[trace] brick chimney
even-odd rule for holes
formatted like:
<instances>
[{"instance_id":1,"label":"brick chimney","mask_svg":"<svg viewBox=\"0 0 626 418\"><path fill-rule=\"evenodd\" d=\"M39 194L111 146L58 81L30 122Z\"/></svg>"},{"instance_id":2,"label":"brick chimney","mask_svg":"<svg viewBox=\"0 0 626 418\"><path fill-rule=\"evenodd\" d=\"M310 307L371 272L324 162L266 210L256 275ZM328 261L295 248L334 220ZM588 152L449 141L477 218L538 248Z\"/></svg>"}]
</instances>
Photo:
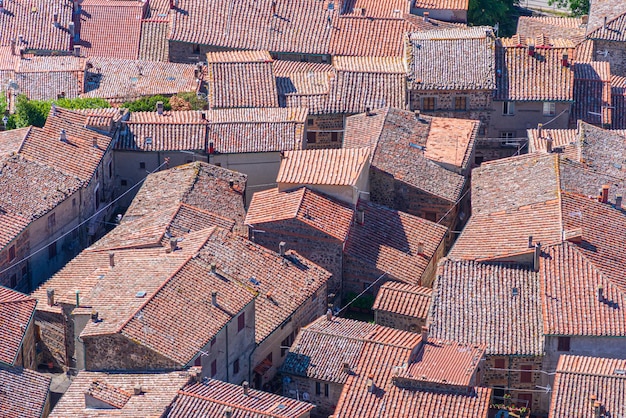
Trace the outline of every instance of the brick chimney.
<instances>
[{"instance_id":1,"label":"brick chimney","mask_svg":"<svg viewBox=\"0 0 626 418\"><path fill-rule=\"evenodd\" d=\"M610 185L605 184L605 185L602 186L600 197L600 202L603 203L607 203L608 201L608 197Z\"/></svg>"},{"instance_id":2,"label":"brick chimney","mask_svg":"<svg viewBox=\"0 0 626 418\"><path fill-rule=\"evenodd\" d=\"M528 45L528 56L529 56L533 57L535 54L535 46L533 45Z\"/></svg>"},{"instance_id":3,"label":"brick chimney","mask_svg":"<svg viewBox=\"0 0 626 418\"><path fill-rule=\"evenodd\" d=\"M541 243L537 243L534 247L533 262L533 269L535 272L539 271L540 260L541 252Z\"/></svg>"},{"instance_id":4,"label":"brick chimney","mask_svg":"<svg viewBox=\"0 0 626 418\"><path fill-rule=\"evenodd\" d=\"M430 13L428 12L424 12L423 15L423 21L427 23L429 22L429 17Z\"/></svg>"},{"instance_id":5,"label":"brick chimney","mask_svg":"<svg viewBox=\"0 0 626 418\"><path fill-rule=\"evenodd\" d=\"M569 65L569 59L568 54L564 54L563 53L561 62L563 67L568 67Z\"/></svg>"},{"instance_id":6,"label":"brick chimney","mask_svg":"<svg viewBox=\"0 0 626 418\"><path fill-rule=\"evenodd\" d=\"M46 290L47 296L47 302L48 306L54 306L55 302L54 298L55 292L54 288L50 288Z\"/></svg>"}]
</instances>

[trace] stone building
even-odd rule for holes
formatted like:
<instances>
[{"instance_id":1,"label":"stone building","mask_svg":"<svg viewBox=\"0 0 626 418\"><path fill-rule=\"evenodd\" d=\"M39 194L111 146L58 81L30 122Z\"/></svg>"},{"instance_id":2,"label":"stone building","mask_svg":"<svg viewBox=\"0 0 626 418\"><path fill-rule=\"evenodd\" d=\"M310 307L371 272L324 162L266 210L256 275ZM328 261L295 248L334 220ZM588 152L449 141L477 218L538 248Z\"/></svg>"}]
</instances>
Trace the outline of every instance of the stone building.
<instances>
[{"instance_id":1,"label":"stone building","mask_svg":"<svg viewBox=\"0 0 626 418\"><path fill-rule=\"evenodd\" d=\"M426 326L426 321L431 304L432 293L432 289L424 287L392 281L389 281L380 287L373 306L374 316L375 323L381 325L397 329L415 332L420 332L423 326Z\"/></svg>"},{"instance_id":2,"label":"stone building","mask_svg":"<svg viewBox=\"0 0 626 418\"><path fill-rule=\"evenodd\" d=\"M36 370L37 368L35 327L33 319L37 302L36 300L28 296L4 287L0 286L0 318L2 322L2 327L0 330L0 364L25 368Z\"/></svg>"},{"instance_id":3,"label":"stone building","mask_svg":"<svg viewBox=\"0 0 626 418\"><path fill-rule=\"evenodd\" d=\"M594 54L593 61L605 61L610 63L611 74L622 76L626 76L626 36L623 31L626 27L626 5L619 0L605 0L607 1L594 0L590 4L589 16L586 31L586 38L592 41Z\"/></svg>"}]
</instances>

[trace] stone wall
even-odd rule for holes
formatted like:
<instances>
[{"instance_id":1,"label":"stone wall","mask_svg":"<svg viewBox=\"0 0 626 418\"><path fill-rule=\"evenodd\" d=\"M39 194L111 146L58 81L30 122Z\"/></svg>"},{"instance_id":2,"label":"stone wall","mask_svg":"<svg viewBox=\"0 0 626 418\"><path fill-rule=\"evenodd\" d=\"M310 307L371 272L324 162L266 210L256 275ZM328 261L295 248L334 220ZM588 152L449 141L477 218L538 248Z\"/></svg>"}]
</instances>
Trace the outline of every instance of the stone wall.
<instances>
[{"instance_id":1,"label":"stone wall","mask_svg":"<svg viewBox=\"0 0 626 418\"><path fill-rule=\"evenodd\" d=\"M621 42L601 40L594 40L594 59L598 61L608 61L610 65L611 74L621 76L626 76L626 42ZM602 54L597 53L605 51L609 52L606 57Z\"/></svg>"},{"instance_id":2,"label":"stone wall","mask_svg":"<svg viewBox=\"0 0 626 418\"><path fill-rule=\"evenodd\" d=\"M311 417L316 418L325 418L333 414L343 389L343 385L336 383L311 379L305 377L289 375L290 383L285 383L283 389L283 395L296 399L303 400L307 397L307 401L312 403L317 406L311 413ZM316 383L320 384L320 395L316 394ZM328 385L328 396L325 395L325 385Z\"/></svg>"},{"instance_id":3,"label":"stone wall","mask_svg":"<svg viewBox=\"0 0 626 418\"><path fill-rule=\"evenodd\" d=\"M33 370L37 370L36 348L35 331L34 333L35 327L34 321L31 321L27 329L26 329L20 352L18 353L18 357L14 365L16 365Z\"/></svg>"},{"instance_id":4,"label":"stone wall","mask_svg":"<svg viewBox=\"0 0 626 418\"><path fill-rule=\"evenodd\" d=\"M66 321L66 316L63 312L57 313L39 310L35 312L35 322L37 329L36 333L40 350L37 361L46 364L52 360L57 366L64 367L70 367L70 357L69 353L74 351L69 351L67 345L69 340L73 341L73 329L70 330Z\"/></svg>"},{"instance_id":5,"label":"stone wall","mask_svg":"<svg viewBox=\"0 0 626 418\"><path fill-rule=\"evenodd\" d=\"M379 310L374 310L375 323L380 325L411 332L421 332L421 327L426 325L426 318L420 318L401 315L394 312L391 312Z\"/></svg>"},{"instance_id":6,"label":"stone wall","mask_svg":"<svg viewBox=\"0 0 626 418\"><path fill-rule=\"evenodd\" d=\"M343 143L343 139L345 119L345 114L325 114L323 115L309 115L307 122L307 134L306 149L341 148Z\"/></svg>"}]
</instances>

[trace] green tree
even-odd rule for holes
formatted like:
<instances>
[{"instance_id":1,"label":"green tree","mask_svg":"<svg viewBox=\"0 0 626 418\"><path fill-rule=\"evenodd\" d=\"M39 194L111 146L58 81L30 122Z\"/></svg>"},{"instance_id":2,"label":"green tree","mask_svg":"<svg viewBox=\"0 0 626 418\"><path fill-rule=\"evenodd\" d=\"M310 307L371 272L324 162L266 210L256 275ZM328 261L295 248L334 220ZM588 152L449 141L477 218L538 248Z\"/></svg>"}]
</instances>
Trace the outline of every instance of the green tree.
<instances>
[{"instance_id":1,"label":"green tree","mask_svg":"<svg viewBox=\"0 0 626 418\"><path fill-rule=\"evenodd\" d=\"M590 4L590 0L548 0L548 5L556 5L557 7L568 8L574 16L581 16L589 13Z\"/></svg>"},{"instance_id":2,"label":"green tree","mask_svg":"<svg viewBox=\"0 0 626 418\"><path fill-rule=\"evenodd\" d=\"M172 110L169 102L169 98L161 95L156 95L154 96L144 97L134 101L129 101L122 104L122 107L127 108L130 112L149 111L156 111L156 103L161 100L164 104L164 110Z\"/></svg>"},{"instance_id":3,"label":"green tree","mask_svg":"<svg viewBox=\"0 0 626 418\"><path fill-rule=\"evenodd\" d=\"M53 101L57 106L68 109L84 109L107 108L111 108L110 104L105 100L100 98L74 98L70 99L66 98L64 98Z\"/></svg>"},{"instance_id":4,"label":"green tree","mask_svg":"<svg viewBox=\"0 0 626 418\"><path fill-rule=\"evenodd\" d=\"M15 126L18 128L31 126L43 127L51 107L51 102L47 101L40 101L30 100L23 94L17 96L15 107Z\"/></svg>"},{"instance_id":5,"label":"green tree","mask_svg":"<svg viewBox=\"0 0 626 418\"><path fill-rule=\"evenodd\" d=\"M497 34L501 37L511 36L516 30L518 13L515 7L518 3L518 0L470 0L468 11L468 22L475 26L494 26L498 24L499 29Z\"/></svg>"}]
</instances>

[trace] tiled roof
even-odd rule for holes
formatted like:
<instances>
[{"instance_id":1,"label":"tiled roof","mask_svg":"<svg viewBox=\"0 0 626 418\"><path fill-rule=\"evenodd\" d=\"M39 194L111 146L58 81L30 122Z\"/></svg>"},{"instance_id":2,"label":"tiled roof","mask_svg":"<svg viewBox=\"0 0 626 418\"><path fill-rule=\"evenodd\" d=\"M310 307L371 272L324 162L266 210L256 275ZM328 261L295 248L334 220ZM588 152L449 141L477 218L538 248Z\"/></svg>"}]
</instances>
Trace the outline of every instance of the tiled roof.
<instances>
[{"instance_id":1,"label":"tiled roof","mask_svg":"<svg viewBox=\"0 0 626 418\"><path fill-rule=\"evenodd\" d=\"M552 150L561 150L565 153L569 153L577 159L578 159L578 151L577 147L579 135L578 131L575 129L543 129L540 137L537 129L528 129L527 133L529 140L529 153L540 152L546 152L547 148L547 138L549 137L552 141Z\"/></svg>"},{"instance_id":2,"label":"tiled roof","mask_svg":"<svg viewBox=\"0 0 626 418\"><path fill-rule=\"evenodd\" d=\"M28 296L4 287L0 286L0 322L3 326L0 330L0 363L12 365L17 358L21 348L25 333L29 326L36 306L36 300Z\"/></svg>"},{"instance_id":3,"label":"tiled roof","mask_svg":"<svg viewBox=\"0 0 626 418\"><path fill-rule=\"evenodd\" d=\"M427 158L423 149L426 144L432 118L422 116L418 118L413 112L400 109L387 108L374 110L370 115L358 115L348 118L344 143L346 148L371 146L373 150L372 167L392 175L397 179L426 192L443 198L454 203L460 196L465 183L465 177L444 168Z\"/></svg>"},{"instance_id":4,"label":"tiled roof","mask_svg":"<svg viewBox=\"0 0 626 418\"><path fill-rule=\"evenodd\" d=\"M365 263L373 265L378 270L388 273L390 277L411 284L419 284L423 275L447 233L447 228L443 226L427 220L366 201L359 201L358 210L364 210L364 224L354 223L344 249L347 255L356 258Z\"/></svg>"},{"instance_id":5,"label":"tiled roof","mask_svg":"<svg viewBox=\"0 0 626 418\"><path fill-rule=\"evenodd\" d=\"M249 389L249 395L244 395L242 387L217 380L209 380L205 382L190 384L179 391L168 414L168 418L186 418L191 416L216 417L223 416L225 408L230 407L232 412L232 418L244 418L253 416L279 418L299 418L308 414L316 406L310 403L303 402L259 390Z\"/></svg>"},{"instance_id":6,"label":"tiled roof","mask_svg":"<svg viewBox=\"0 0 626 418\"><path fill-rule=\"evenodd\" d=\"M514 101L573 101L573 94L574 74L571 66L562 66L562 60L564 53L569 57L573 57L574 45L571 41L563 39L550 39L543 35L536 38L524 40L517 36L510 38L499 39L496 46L496 99ZM529 46L534 48L533 56L529 55Z\"/></svg>"},{"instance_id":7,"label":"tiled roof","mask_svg":"<svg viewBox=\"0 0 626 418\"><path fill-rule=\"evenodd\" d=\"M426 148L425 157L429 160L446 164L465 170L474 162L469 160L473 150L480 125L480 121L463 119L435 117L431 119L430 129L426 143Z\"/></svg>"},{"instance_id":8,"label":"tiled roof","mask_svg":"<svg viewBox=\"0 0 626 418\"><path fill-rule=\"evenodd\" d=\"M207 117L210 121L209 142L213 142L216 152L225 153L271 152L301 150L304 139L304 125L307 118L307 110L303 108L248 108L244 109L214 109L207 112Z\"/></svg>"},{"instance_id":9,"label":"tiled roof","mask_svg":"<svg viewBox=\"0 0 626 418\"><path fill-rule=\"evenodd\" d=\"M581 62L591 62L595 60L595 54L594 45L592 40L584 40L576 45L574 52L574 60Z\"/></svg>"},{"instance_id":10,"label":"tiled roof","mask_svg":"<svg viewBox=\"0 0 626 418\"><path fill-rule=\"evenodd\" d=\"M355 186L363 171L368 169L370 152L367 148L343 149L328 149L293 151L286 151L279 170L276 182L288 185L324 185Z\"/></svg>"},{"instance_id":11,"label":"tiled roof","mask_svg":"<svg viewBox=\"0 0 626 418\"><path fill-rule=\"evenodd\" d=\"M459 28L435 31L418 32L408 35L407 55L409 74L409 85L411 89L418 90L448 89L455 90L479 90L484 89L491 90L495 88L495 73L494 38L490 28L483 27Z\"/></svg>"},{"instance_id":12,"label":"tiled roof","mask_svg":"<svg viewBox=\"0 0 626 418\"><path fill-rule=\"evenodd\" d=\"M143 20L141 26L141 37L139 47L138 59L152 61L169 61L169 40L170 26L168 20ZM151 7L153 2L150 2Z\"/></svg>"},{"instance_id":13,"label":"tiled roof","mask_svg":"<svg viewBox=\"0 0 626 418\"><path fill-rule=\"evenodd\" d=\"M573 416L593 416L596 401L601 414L605 416L618 417L626 414L626 405L623 401L623 395L626 391L626 377L623 372L626 368L626 360L616 359L589 357L569 355L561 355L557 366L550 408L550 416L560 417Z\"/></svg>"},{"instance_id":14,"label":"tiled roof","mask_svg":"<svg viewBox=\"0 0 626 418\"><path fill-rule=\"evenodd\" d=\"M1 416L9 418L17 417L24 418L39 418L43 416L48 398L51 379L44 375L31 370L15 367L7 367L0 364L0 400L0 404L2 407Z\"/></svg>"},{"instance_id":15,"label":"tiled roof","mask_svg":"<svg viewBox=\"0 0 626 418\"><path fill-rule=\"evenodd\" d=\"M507 264L489 264L470 261L451 261L447 260L440 268L434 287L430 317L430 331L434 339L442 338L468 344L483 344L487 346L487 355L543 355L543 322L541 312L542 304L538 274L528 268Z\"/></svg>"},{"instance_id":16,"label":"tiled roof","mask_svg":"<svg viewBox=\"0 0 626 418\"><path fill-rule=\"evenodd\" d=\"M587 37L591 39L599 39L612 41L625 42L626 38L624 34L626 27L626 4L619 0L596 0L591 3L589 14L589 21L587 27Z\"/></svg>"},{"instance_id":17,"label":"tiled roof","mask_svg":"<svg viewBox=\"0 0 626 418\"><path fill-rule=\"evenodd\" d=\"M278 96L276 88L276 82L273 71L273 61L268 51L232 51L230 52L211 52L207 54L208 67L207 68L208 99L210 108L269 107L278 107Z\"/></svg>"},{"instance_id":18,"label":"tiled roof","mask_svg":"<svg viewBox=\"0 0 626 418\"><path fill-rule=\"evenodd\" d=\"M574 103L570 117L571 123L575 123L579 120L598 125L611 124L612 120L611 91L611 79L610 66L609 62L600 62L580 63L576 62L574 65Z\"/></svg>"},{"instance_id":19,"label":"tiled roof","mask_svg":"<svg viewBox=\"0 0 626 418\"><path fill-rule=\"evenodd\" d=\"M108 150L111 142L111 137L96 132L86 127L88 116L81 112L76 112L60 108L52 108L43 128L32 128L30 133L23 142L18 153L26 158L64 173L69 176L75 177L85 184L91 180L97 167ZM65 130L66 140L60 140L61 130Z\"/></svg>"},{"instance_id":20,"label":"tiled roof","mask_svg":"<svg viewBox=\"0 0 626 418\"><path fill-rule=\"evenodd\" d=\"M16 153L25 137L29 134L31 127L25 127L27 128L22 128L5 131L0 132L0 158Z\"/></svg>"},{"instance_id":21,"label":"tiled roof","mask_svg":"<svg viewBox=\"0 0 626 418\"><path fill-rule=\"evenodd\" d=\"M613 109L612 127L615 129L626 129L626 77L617 76L613 75L611 79L611 93Z\"/></svg>"},{"instance_id":22,"label":"tiled roof","mask_svg":"<svg viewBox=\"0 0 626 418\"><path fill-rule=\"evenodd\" d=\"M534 38L543 34L547 35L551 38L564 38L569 39L577 44L585 38L585 26L581 18L569 17L541 16L520 16L518 20L517 29L517 34L523 39L530 38Z\"/></svg>"},{"instance_id":23,"label":"tiled roof","mask_svg":"<svg viewBox=\"0 0 626 418\"><path fill-rule=\"evenodd\" d=\"M418 345L421 340L420 334L397 330L379 325L334 316L330 322L325 315L301 329L284 361L281 371L288 374L342 384L346 382L350 375L362 373L358 366L362 351L367 344L395 347L409 353ZM344 369L344 364L348 364L351 372L347 373ZM408 356L398 365L408 360Z\"/></svg>"},{"instance_id":24,"label":"tiled roof","mask_svg":"<svg viewBox=\"0 0 626 418\"><path fill-rule=\"evenodd\" d=\"M115 1L101 0L83 0L80 5L81 9L79 28L80 34L80 41L74 43L81 46L81 51L87 56L127 59L137 59L138 55L141 36L142 20L146 11L146 3L132 0L119 0Z\"/></svg>"},{"instance_id":25,"label":"tiled roof","mask_svg":"<svg viewBox=\"0 0 626 418\"><path fill-rule=\"evenodd\" d=\"M201 260L207 263L215 263L219 274L238 280L241 284L250 288L258 294L255 301L255 339L258 344L265 340L274 330L286 321L306 301L319 291L329 279L331 274L291 251L287 252L285 257L240 237L233 235L220 235L214 234L205 246L199 256ZM258 285L251 282L249 278L255 278ZM327 297L320 293L317 297ZM243 258L246 262L242 263Z\"/></svg>"},{"instance_id":26,"label":"tiled roof","mask_svg":"<svg viewBox=\"0 0 626 418\"><path fill-rule=\"evenodd\" d=\"M167 373L113 373L93 372L82 370L73 380L67 391L59 401L50 415L51 418L82 417L93 417L122 416L132 418L137 418L162 416L167 413L168 407L175 398L179 390L183 388L190 380L189 372L179 371ZM128 399L126 403L118 408L104 409L89 407L85 404L85 395L93 386L95 382L99 385L127 394ZM135 388L140 386L142 394L134 395Z\"/></svg>"},{"instance_id":27,"label":"tiled roof","mask_svg":"<svg viewBox=\"0 0 626 418\"><path fill-rule=\"evenodd\" d=\"M415 8L433 9L464 10L468 10L469 0L415 0L414 5Z\"/></svg>"},{"instance_id":28,"label":"tiled roof","mask_svg":"<svg viewBox=\"0 0 626 418\"><path fill-rule=\"evenodd\" d=\"M430 308L432 293L432 289L393 281L389 281L381 286L377 294L372 310L377 311L389 312L405 316L416 318L426 318Z\"/></svg>"},{"instance_id":29,"label":"tiled roof","mask_svg":"<svg viewBox=\"0 0 626 418\"><path fill-rule=\"evenodd\" d=\"M294 61L283 61L279 60L274 62L274 73L276 77L277 90L279 97L279 105L282 107L306 107L311 114L325 113L329 96L331 80L335 78L336 73L333 66L329 64L296 62Z\"/></svg>"},{"instance_id":30,"label":"tiled roof","mask_svg":"<svg viewBox=\"0 0 626 418\"><path fill-rule=\"evenodd\" d=\"M108 385L104 382L96 380L91 383L91 384L85 393L86 394L117 409L122 409L131 397L131 393L118 388L114 386Z\"/></svg>"},{"instance_id":31,"label":"tiled roof","mask_svg":"<svg viewBox=\"0 0 626 418\"><path fill-rule=\"evenodd\" d=\"M305 187L283 192L279 192L277 188L258 192L254 194L246 215L245 225L254 225L291 219L296 219L301 222L319 230L343 242L347 239L353 217L353 210L343 203Z\"/></svg>"},{"instance_id":32,"label":"tiled roof","mask_svg":"<svg viewBox=\"0 0 626 418\"><path fill-rule=\"evenodd\" d=\"M396 19L401 18L402 14L408 13L410 12L409 3L403 0L351 0L343 3L340 12L342 16L354 16L359 17L363 16L367 17L384 18L394 18Z\"/></svg>"},{"instance_id":33,"label":"tiled roof","mask_svg":"<svg viewBox=\"0 0 626 418\"><path fill-rule=\"evenodd\" d=\"M71 39L68 27L72 19L72 1L64 0L52 3L47 0L16 0L14 1L5 1L3 5L4 10L0 15L0 26L2 30L0 37L0 45L7 46L13 38L18 41L16 46L18 49L22 47L28 50L59 51L69 51ZM54 26L53 16L57 12L59 27ZM22 42L19 41L21 36Z\"/></svg>"},{"instance_id":34,"label":"tiled roof","mask_svg":"<svg viewBox=\"0 0 626 418\"><path fill-rule=\"evenodd\" d=\"M161 94L166 95L171 95L181 92L196 92L199 86L195 72L196 65L161 62L91 57L89 61L85 82L85 92L82 97L97 97L116 102L122 102L144 96Z\"/></svg>"},{"instance_id":35,"label":"tiled roof","mask_svg":"<svg viewBox=\"0 0 626 418\"><path fill-rule=\"evenodd\" d=\"M430 30L438 27L438 22L422 25L418 28L414 27L409 19L403 20L402 17L407 16L400 13L394 13L398 18L371 18L366 16L352 17L341 17L334 20L333 29L330 35L330 41L328 53L335 55L369 57L375 56L382 57L398 57L402 55L403 47L403 37L412 30Z\"/></svg>"},{"instance_id":36,"label":"tiled roof","mask_svg":"<svg viewBox=\"0 0 626 418\"><path fill-rule=\"evenodd\" d=\"M399 108L406 108L406 75L401 58L375 57L343 57L339 56L334 58L333 63L337 72L335 82L331 84L328 105L328 113L361 113L368 109L380 108L389 106Z\"/></svg>"}]
</instances>

